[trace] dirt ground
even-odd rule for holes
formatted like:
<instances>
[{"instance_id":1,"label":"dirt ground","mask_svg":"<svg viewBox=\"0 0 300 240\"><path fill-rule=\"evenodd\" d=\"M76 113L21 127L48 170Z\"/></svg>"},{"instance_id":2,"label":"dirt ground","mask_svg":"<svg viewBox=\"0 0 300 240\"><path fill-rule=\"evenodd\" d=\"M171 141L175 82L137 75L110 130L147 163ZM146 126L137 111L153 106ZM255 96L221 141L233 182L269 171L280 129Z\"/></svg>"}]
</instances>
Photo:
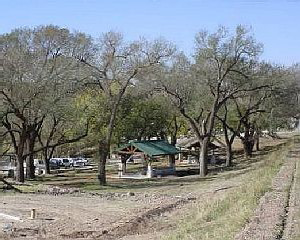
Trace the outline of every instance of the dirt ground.
<instances>
[{"instance_id":1,"label":"dirt ground","mask_svg":"<svg viewBox=\"0 0 300 240\"><path fill-rule=\"evenodd\" d=\"M174 221L183 218L188 210L198 201L206 201L212 198L221 198L224 192L228 192L243 183L243 174L251 170L252 166L259 164L259 159L254 158L253 162L245 162L240 164L238 168L231 171L217 172L203 179L196 176L188 176L180 178L170 178L166 181L173 184L162 184L149 189L124 191L120 192L83 192L77 191L65 192L59 188L51 188L45 192L33 194L8 194L0 195L0 214L7 214L0 216L0 239L18 239L22 240L45 239L49 240L56 239L60 240L67 239L120 239L124 240L147 239L159 239L175 227ZM36 219L30 219L31 209L36 209ZM19 218L20 220L9 219L10 216ZM275 144L270 141L270 146ZM279 140L276 144L283 142Z\"/></svg>"},{"instance_id":2,"label":"dirt ground","mask_svg":"<svg viewBox=\"0 0 300 240\"><path fill-rule=\"evenodd\" d=\"M14 221L0 217L0 227L7 230L3 237L5 239L150 239L156 237L151 228L154 227L156 232L160 229L166 231L172 228L170 220L176 215L180 214L184 214L184 209L197 200L211 197L235 186L239 182L233 179L229 179L221 184L217 180L213 180L207 184L203 184L203 188L191 192L191 186L186 186L182 185L178 190L178 195L159 193L109 193L98 195L94 195L85 193L59 194L12 194L1 196L0 201L0 212L12 216L19 217L21 221ZM30 215L31 209L36 209L37 215L36 219L30 219ZM163 225L157 226L156 224L158 219Z\"/></svg>"},{"instance_id":3,"label":"dirt ground","mask_svg":"<svg viewBox=\"0 0 300 240\"><path fill-rule=\"evenodd\" d=\"M132 219L158 207L179 203L184 200L181 197L161 196L127 193L119 193L117 194L109 194L98 196L75 194L56 195L44 194L17 194L2 196L0 202L0 212L20 218L20 221L8 221L8 219L0 219L0 225L2 229L12 224L10 234L8 229L9 239L70 239L80 238L89 239L97 238L125 224L129 224ZM30 213L32 208L36 209L37 215L36 219L30 220Z\"/></svg>"}]
</instances>

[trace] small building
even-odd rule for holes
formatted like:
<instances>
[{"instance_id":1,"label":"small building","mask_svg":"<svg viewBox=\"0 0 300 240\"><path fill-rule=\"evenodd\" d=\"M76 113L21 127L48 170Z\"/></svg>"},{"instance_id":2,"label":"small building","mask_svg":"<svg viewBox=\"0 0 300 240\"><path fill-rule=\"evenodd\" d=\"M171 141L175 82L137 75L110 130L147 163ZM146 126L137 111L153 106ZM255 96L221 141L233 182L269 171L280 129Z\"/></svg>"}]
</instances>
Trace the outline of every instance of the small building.
<instances>
[{"instance_id":1,"label":"small building","mask_svg":"<svg viewBox=\"0 0 300 240\"><path fill-rule=\"evenodd\" d=\"M174 146L163 140L150 140L146 141L131 141L120 148L115 152L121 156L121 164L119 170L119 177L124 177L126 174L126 162L134 156L140 156L144 161L147 165L147 177L150 178L154 176L161 175L168 173L175 173L175 165L173 159L175 159L175 154L179 154L179 150ZM160 171L153 171L151 164L153 159L162 156L168 156L170 160L170 167Z\"/></svg>"},{"instance_id":2,"label":"small building","mask_svg":"<svg viewBox=\"0 0 300 240\"><path fill-rule=\"evenodd\" d=\"M187 138L179 139L176 145L180 150L179 160L182 161L186 160L190 163L195 162L194 158L197 161L201 147L199 140L195 137L191 137ZM216 138L215 137L211 143L210 141L208 148L213 158L209 158L211 159L209 160L214 159L215 151L226 147L224 143Z\"/></svg>"}]
</instances>

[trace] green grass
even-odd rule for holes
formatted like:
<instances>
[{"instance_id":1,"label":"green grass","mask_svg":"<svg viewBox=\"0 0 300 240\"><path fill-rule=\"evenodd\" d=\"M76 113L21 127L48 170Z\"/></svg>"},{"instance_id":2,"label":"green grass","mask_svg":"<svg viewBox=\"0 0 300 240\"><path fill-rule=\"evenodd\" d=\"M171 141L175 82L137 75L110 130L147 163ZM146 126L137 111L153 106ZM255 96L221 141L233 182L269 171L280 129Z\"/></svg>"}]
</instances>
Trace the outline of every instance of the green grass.
<instances>
[{"instance_id":1,"label":"green grass","mask_svg":"<svg viewBox=\"0 0 300 240\"><path fill-rule=\"evenodd\" d=\"M271 184L273 178L279 170L284 160L287 151L289 147L283 146L278 150L264 157L264 161L256 166L256 169L245 174L242 184L238 187L221 194L222 195L212 197L205 201L199 201L198 205L189 211L188 216L178 221L176 230L165 237L165 239L179 239L220 240L229 240L234 239L235 234L246 224L258 204L259 200L266 192L270 190Z\"/></svg>"}]
</instances>

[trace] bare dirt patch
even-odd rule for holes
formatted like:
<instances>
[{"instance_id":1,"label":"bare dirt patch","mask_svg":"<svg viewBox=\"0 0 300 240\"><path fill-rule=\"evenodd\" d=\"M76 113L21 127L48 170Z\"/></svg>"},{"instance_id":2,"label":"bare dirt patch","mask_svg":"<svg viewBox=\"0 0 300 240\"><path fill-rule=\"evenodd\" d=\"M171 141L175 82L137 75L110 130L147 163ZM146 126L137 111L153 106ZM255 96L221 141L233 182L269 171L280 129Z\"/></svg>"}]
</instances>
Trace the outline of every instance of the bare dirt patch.
<instances>
[{"instance_id":1,"label":"bare dirt patch","mask_svg":"<svg viewBox=\"0 0 300 240\"><path fill-rule=\"evenodd\" d=\"M230 192L243 183L245 174L259 166L261 158L258 156L246 162L238 160L234 168L212 172L210 176L201 179L197 176L190 176L179 178L172 178L158 179L153 182L134 183L135 187L130 190L123 188L118 192L108 191L86 192L63 185L65 189L57 187L47 186L37 194L13 194L0 196L0 212L18 217L23 221L12 221L0 218L0 229L6 230L0 234L0 239L48 239L124 239L159 239L175 227L174 221L184 217L191 207L196 205L196 203L208 201L213 198L221 199L225 192ZM29 219L31 208L37 209L37 218L33 220Z\"/></svg>"},{"instance_id":2,"label":"bare dirt patch","mask_svg":"<svg viewBox=\"0 0 300 240\"><path fill-rule=\"evenodd\" d=\"M134 227L141 224L141 222L160 214L161 212L168 211L177 205L184 203L185 200L169 196L159 195L129 194L119 194L94 195L86 194L75 196L68 194L61 195L39 194L20 194L7 196L3 196L0 201L0 212L18 217L22 220L16 222L0 219L0 226L4 227L8 224L11 224L10 229L7 229L7 238L12 239L79 239L91 239L103 236L107 239L112 237L129 234L127 232L135 232ZM29 219L32 207L37 210L37 218L33 220Z\"/></svg>"},{"instance_id":3,"label":"bare dirt patch","mask_svg":"<svg viewBox=\"0 0 300 240\"><path fill-rule=\"evenodd\" d=\"M38 194L18 194L3 196L0 201L0 212L19 217L23 222L15 222L4 220L0 218L0 226L3 228L6 224L11 224L4 236L8 239L122 239L133 239L137 236L145 235L145 239L150 239L148 235L152 236L154 231L168 231L172 226L170 219L184 213L185 209L195 202L200 200L209 198L213 195L229 190L239 183L239 180L230 178L221 183L216 179L203 184L202 188L198 187L192 193L192 186L183 184L177 189L177 194L152 193L130 192L125 193L119 192L114 193L110 192L104 193L83 193L79 191L75 191L60 190L56 188L44 191ZM37 218L33 220L29 219L32 207L37 210ZM195 186L199 186L199 182L196 180ZM194 176L189 180L192 180L198 176Z\"/></svg>"}]
</instances>

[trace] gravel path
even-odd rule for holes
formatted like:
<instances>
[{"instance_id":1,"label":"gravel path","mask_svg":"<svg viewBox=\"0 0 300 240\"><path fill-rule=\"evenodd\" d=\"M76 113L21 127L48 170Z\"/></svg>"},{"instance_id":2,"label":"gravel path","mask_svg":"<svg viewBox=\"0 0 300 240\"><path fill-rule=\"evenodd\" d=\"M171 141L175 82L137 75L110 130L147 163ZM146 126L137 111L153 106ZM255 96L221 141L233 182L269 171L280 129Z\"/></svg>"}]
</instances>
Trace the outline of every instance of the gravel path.
<instances>
[{"instance_id":1,"label":"gravel path","mask_svg":"<svg viewBox=\"0 0 300 240\"><path fill-rule=\"evenodd\" d=\"M282 239L287 240L291 240L300 239L300 164L298 160L296 163L296 167L295 171L294 180L291 188L290 197L287 208L286 209L287 214L285 222L285 226ZM300 153L300 148L297 156L299 161Z\"/></svg>"},{"instance_id":2,"label":"gravel path","mask_svg":"<svg viewBox=\"0 0 300 240\"><path fill-rule=\"evenodd\" d=\"M297 184L300 170L298 166L298 163L300 155L300 144L296 143L293 150L289 152L283 165L273 181L271 190L261 198L259 205L250 221L240 233L235 238L235 240L264 240L287 239L295 239L289 237L293 235L295 223L294 220L296 218L295 209L297 207L299 211L300 188Z\"/></svg>"}]
</instances>

